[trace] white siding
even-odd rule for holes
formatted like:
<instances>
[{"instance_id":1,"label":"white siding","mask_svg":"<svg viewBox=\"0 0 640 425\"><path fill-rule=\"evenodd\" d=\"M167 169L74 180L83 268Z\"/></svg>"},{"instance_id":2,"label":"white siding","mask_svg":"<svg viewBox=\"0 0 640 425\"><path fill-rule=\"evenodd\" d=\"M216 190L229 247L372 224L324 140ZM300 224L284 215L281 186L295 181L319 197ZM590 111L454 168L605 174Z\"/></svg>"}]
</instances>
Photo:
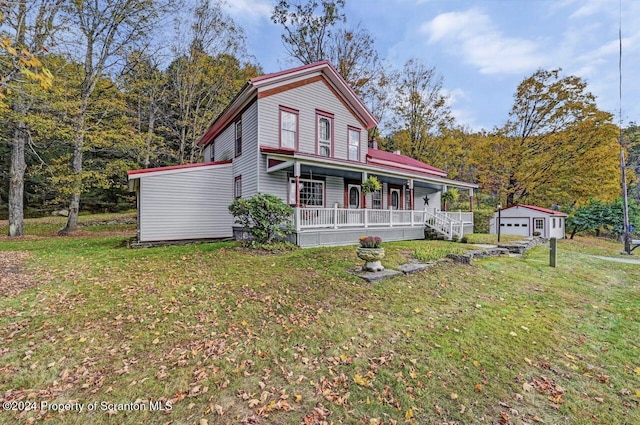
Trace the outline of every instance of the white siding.
<instances>
[{"instance_id":1,"label":"white siding","mask_svg":"<svg viewBox=\"0 0 640 425\"><path fill-rule=\"evenodd\" d=\"M334 207L335 203L338 203L339 205L344 207L344 182L343 178L339 177L331 176L327 176L325 183L325 194L326 192L325 206L328 208Z\"/></svg>"},{"instance_id":2,"label":"white siding","mask_svg":"<svg viewBox=\"0 0 640 425\"><path fill-rule=\"evenodd\" d=\"M552 238L552 237L559 238L564 238L565 234L565 218L563 217L555 217L556 223L555 229L554 227L553 229L553 218L551 218L551 224L549 232L549 237Z\"/></svg>"},{"instance_id":3,"label":"white siding","mask_svg":"<svg viewBox=\"0 0 640 425\"><path fill-rule=\"evenodd\" d=\"M367 149L367 132L355 117L327 86L324 82L319 81L259 99L260 132L259 136L260 144L279 148L279 138L280 124L279 117L280 105L300 111L298 118L299 132L298 139L300 152L315 154L317 141L316 128L316 108L334 115L333 143L334 157L341 159L348 159L348 127L352 126L361 129L360 144L360 161L364 162Z\"/></svg>"},{"instance_id":4,"label":"white siding","mask_svg":"<svg viewBox=\"0 0 640 425\"><path fill-rule=\"evenodd\" d=\"M441 209L441 192L439 191L434 193L431 189L429 189L422 187L414 187L414 208L417 210L422 210L426 207L430 209L434 209L435 208L439 210ZM427 196L429 205L425 205L424 197Z\"/></svg>"},{"instance_id":5,"label":"white siding","mask_svg":"<svg viewBox=\"0 0 640 425\"><path fill-rule=\"evenodd\" d=\"M141 242L157 241L231 237L232 233L233 218L227 209L232 200L232 188L231 165L225 164L216 166L196 168L174 173L160 174L140 177L139 208L139 237Z\"/></svg>"},{"instance_id":6,"label":"white siding","mask_svg":"<svg viewBox=\"0 0 640 425\"><path fill-rule=\"evenodd\" d=\"M258 193L258 179L257 160L259 153L257 135L258 122L257 105L255 102L245 110L242 115L242 154L233 160L233 177L242 176L242 198L249 198Z\"/></svg>"},{"instance_id":7,"label":"white siding","mask_svg":"<svg viewBox=\"0 0 640 425\"><path fill-rule=\"evenodd\" d=\"M214 145L212 148L214 152L214 156L213 161L217 161L232 160L234 157L235 129L233 125L229 125L219 136L215 138Z\"/></svg>"}]
</instances>

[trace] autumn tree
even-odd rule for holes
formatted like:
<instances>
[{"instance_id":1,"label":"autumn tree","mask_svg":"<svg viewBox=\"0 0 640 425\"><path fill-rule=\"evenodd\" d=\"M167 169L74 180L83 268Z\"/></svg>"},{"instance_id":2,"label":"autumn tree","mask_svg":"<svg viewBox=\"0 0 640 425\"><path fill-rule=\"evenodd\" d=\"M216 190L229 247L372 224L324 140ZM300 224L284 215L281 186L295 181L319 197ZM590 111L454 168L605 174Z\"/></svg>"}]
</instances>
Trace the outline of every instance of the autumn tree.
<instances>
[{"instance_id":1,"label":"autumn tree","mask_svg":"<svg viewBox=\"0 0 640 425\"><path fill-rule=\"evenodd\" d=\"M23 235L24 205L24 177L26 168L25 151L30 131L26 121L31 107L31 102L23 87L33 81L46 90L52 87L53 76L38 57L46 51L46 45L51 42L57 28L56 17L64 0L36 0L31 2L4 3L0 4L0 22L5 19L4 29L0 38L0 47L7 53L0 56L1 75L0 80L0 101L4 107L6 98L2 91L10 89L11 94L8 100L8 111L9 125L12 130L11 141L11 162L9 174L9 192L8 196L9 224L8 235L12 237Z\"/></svg>"},{"instance_id":2,"label":"autumn tree","mask_svg":"<svg viewBox=\"0 0 640 425\"><path fill-rule=\"evenodd\" d=\"M366 103L374 114L380 118L388 107L390 78L379 55L375 46L375 39L371 33L359 23L353 24L349 22L344 12L345 0L309 0L305 2L281 0L274 7L271 18L274 23L281 25L283 30L282 39L285 50L292 59L302 64L308 64L323 60L328 60L353 89Z\"/></svg>"},{"instance_id":3,"label":"autumn tree","mask_svg":"<svg viewBox=\"0 0 640 425\"><path fill-rule=\"evenodd\" d=\"M46 45L54 29L54 22L57 14L64 0L34 0L32 1L0 2L0 23L3 27L0 33L0 100L4 99L5 91L10 83L20 78L36 81L44 87L48 87L52 84L53 76L47 68L42 66L42 62L39 58L46 50Z\"/></svg>"},{"instance_id":4,"label":"autumn tree","mask_svg":"<svg viewBox=\"0 0 640 425\"><path fill-rule=\"evenodd\" d=\"M507 206L526 201L544 204L579 205L594 196L595 187L601 200L612 200L618 193L617 151L616 128L611 121L613 116L596 108L595 97L587 90L587 83L577 76L561 76L559 70L539 70L520 83L514 96L514 102L508 122L497 137L492 138L493 144L486 146L485 155L494 154L499 149L500 157L496 168L485 168L485 172L496 175L505 172L500 178L505 181L504 190Z\"/></svg>"},{"instance_id":5,"label":"autumn tree","mask_svg":"<svg viewBox=\"0 0 640 425\"><path fill-rule=\"evenodd\" d=\"M137 162L144 168L148 168L154 165L163 165L160 158L164 157L166 162L172 156L167 152L164 138L158 134L157 126L162 119L163 114L162 107L165 99L168 94L168 78L167 73L162 71L157 56L140 51L130 53L127 59L126 71L122 74L123 88L127 99L129 114L134 118L136 133L144 139L141 151L136 153Z\"/></svg>"},{"instance_id":6,"label":"autumn tree","mask_svg":"<svg viewBox=\"0 0 640 425\"><path fill-rule=\"evenodd\" d=\"M634 171L634 177L631 181L629 191L631 196L636 200L640 200L640 126L633 122L631 122L623 131L622 135L623 137L622 141L627 150L627 169Z\"/></svg>"},{"instance_id":7,"label":"autumn tree","mask_svg":"<svg viewBox=\"0 0 640 425\"><path fill-rule=\"evenodd\" d=\"M88 127L87 114L90 108L91 97L104 73L115 70L119 58L133 46L152 32L153 27L168 10L179 7L179 3L169 0L99 0L95 1L72 1L66 10L73 32L73 36L78 43L73 49L78 52L83 68L83 78L79 95L80 102L74 118L74 145L71 166L73 176L69 206L69 213L67 223L60 233L64 234L77 230L77 222L83 185L83 155L86 149L85 138Z\"/></svg>"},{"instance_id":8,"label":"autumn tree","mask_svg":"<svg viewBox=\"0 0 640 425\"><path fill-rule=\"evenodd\" d=\"M454 120L443 89L443 77L436 72L435 67L428 67L417 59L411 59L405 63L397 84L394 103L395 121L395 133L392 137L395 147L411 157L430 162L430 152L437 146L436 137L443 134L446 129L452 126Z\"/></svg>"},{"instance_id":9,"label":"autumn tree","mask_svg":"<svg viewBox=\"0 0 640 425\"><path fill-rule=\"evenodd\" d=\"M175 159L177 163L195 162L201 159L201 152L196 142L213 120L247 81L259 73L259 68L247 61L241 62L246 56L244 33L224 11L220 2L211 3L206 0L201 0L193 11L190 24L181 26L190 28L189 32L181 36L179 42L173 46L174 59L167 69L168 87L167 103L165 108L168 112L164 124L168 132L167 136L173 143L177 152Z\"/></svg>"}]
</instances>

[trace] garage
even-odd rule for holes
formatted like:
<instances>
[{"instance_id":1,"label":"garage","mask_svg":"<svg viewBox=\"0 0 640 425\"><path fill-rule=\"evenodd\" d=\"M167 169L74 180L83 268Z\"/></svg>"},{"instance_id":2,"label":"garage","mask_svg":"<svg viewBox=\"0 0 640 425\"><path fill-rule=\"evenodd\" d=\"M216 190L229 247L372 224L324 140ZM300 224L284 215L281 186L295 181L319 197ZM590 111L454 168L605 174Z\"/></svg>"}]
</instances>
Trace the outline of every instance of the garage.
<instances>
[{"instance_id":1,"label":"garage","mask_svg":"<svg viewBox=\"0 0 640 425\"><path fill-rule=\"evenodd\" d=\"M506 217L501 219L501 224L500 222L501 229L501 233L506 234L525 236L529 236L529 222L527 218L510 218Z\"/></svg>"},{"instance_id":2,"label":"garage","mask_svg":"<svg viewBox=\"0 0 640 425\"><path fill-rule=\"evenodd\" d=\"M499 225L500 234L511 235L515 235L527 237L532 236L540 236L546 238L554 237L559 238L564 237L565 227L565 221L567 214L557 210L530 205L517 204L500 210L495 212L490 223L490 233L496 234Z\"/></svg>"}]
</instances>

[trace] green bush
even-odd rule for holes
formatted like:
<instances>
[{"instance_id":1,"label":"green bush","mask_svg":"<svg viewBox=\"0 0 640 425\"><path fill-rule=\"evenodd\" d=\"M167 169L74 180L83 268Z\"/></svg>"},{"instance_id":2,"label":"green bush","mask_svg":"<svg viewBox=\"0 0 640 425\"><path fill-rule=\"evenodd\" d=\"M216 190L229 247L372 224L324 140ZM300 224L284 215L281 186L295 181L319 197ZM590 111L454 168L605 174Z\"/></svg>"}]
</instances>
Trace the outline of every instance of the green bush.
<instances>
[{"instance_id":1,"label":"green bush","mask_svg":"<svg viewBox=\"0 0 640 425\"><path fill-rule=\"evenodd\" d=\"M239 198L233 201L229 208L230 213L236 218L235 223L239 224L246 228L253 237L253 242L260 245L269 244L273 242L276 237L284 237L291 227L290 218L294 210L275 195L260 193L249 199Z\"/></svg>"},{"instance_id":2,"label":"green bush","mask_svg":"<svg viewBox=\"0 0 640 425\"><path fill-rule=\"evenodd\" d=\"M474 233L489 233L490 227L490 222L493 218L494 210L488 209L478 209L474 211Z\"/></svg>"}]
</instances>

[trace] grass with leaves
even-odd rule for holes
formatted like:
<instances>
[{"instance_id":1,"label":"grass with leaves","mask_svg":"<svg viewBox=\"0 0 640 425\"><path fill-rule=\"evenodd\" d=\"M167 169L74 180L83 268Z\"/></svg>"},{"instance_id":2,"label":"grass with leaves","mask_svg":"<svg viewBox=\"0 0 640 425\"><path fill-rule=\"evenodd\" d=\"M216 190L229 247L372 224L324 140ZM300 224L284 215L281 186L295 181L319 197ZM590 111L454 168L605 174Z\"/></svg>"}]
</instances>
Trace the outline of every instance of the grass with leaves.
<instances>
[{"instance_id":1,"label":"grass with leaves","mask_svg":"<svg viewBox=\"0 0 640 425\"><path fill-rule=\"evenodd\" d=\"M422 273L369 284L349 273L361 265L353 247L305 249L276 254L243 250L230 242L131 250L122 247L124 238L97 235L0 241L0 255L18 258L21 263L4 266L0 301L0 397L5 401L83 403L84 412L26 411L0 411L0 423L29 423L80 424L196 423L303 424L325 423L384 424L404 423L425 424L640 423L640 367L638 334L640 330L640 266L595 260L587 247L596 244L590 239L560 241L559 268L548 268L548 248L538 246L521 258L504 257L479 260L469 267L443 262ZM472 245L426 241L384 243L391 267L416 253L468 249ZM614 256L621 246L597 242L601 250ZM150 411L149 400L171 406L171 410ZM145 411L126 411L133 405L147 407ZM96 402L98 409L88 413L86 406Z\"/></svg>"}]
</instances>

